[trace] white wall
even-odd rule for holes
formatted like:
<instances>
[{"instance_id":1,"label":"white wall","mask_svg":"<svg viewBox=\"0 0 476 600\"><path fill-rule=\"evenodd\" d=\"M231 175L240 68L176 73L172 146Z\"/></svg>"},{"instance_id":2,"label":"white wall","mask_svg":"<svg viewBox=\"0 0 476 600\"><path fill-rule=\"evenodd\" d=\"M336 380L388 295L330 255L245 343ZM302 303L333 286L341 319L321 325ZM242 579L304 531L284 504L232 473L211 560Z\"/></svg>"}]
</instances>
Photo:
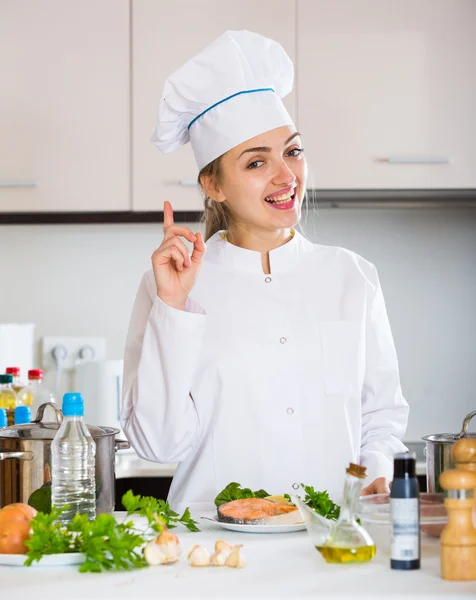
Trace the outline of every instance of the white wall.
<instances>
[{"instance_id":1,"label":"white wall","mask_svg":"<svg viewBox=\"0 0 476 600\"><path fill-rule=\"evenodd\" d=\"M459 430L464 415L476 407L476 209L323 209L309 216L305 226L309 237L317 241L349 247L376 264L380 274L400 361L403 389L412 408L406 439L413 442L428 433ZM149 266L151 253L161 240L161 225L0 226L0 322L32 322L37 324L37 338L46 335L99 335L107 337L107 358L122 358L130 311L141 275Z\"/></svg>"}]
</instances>

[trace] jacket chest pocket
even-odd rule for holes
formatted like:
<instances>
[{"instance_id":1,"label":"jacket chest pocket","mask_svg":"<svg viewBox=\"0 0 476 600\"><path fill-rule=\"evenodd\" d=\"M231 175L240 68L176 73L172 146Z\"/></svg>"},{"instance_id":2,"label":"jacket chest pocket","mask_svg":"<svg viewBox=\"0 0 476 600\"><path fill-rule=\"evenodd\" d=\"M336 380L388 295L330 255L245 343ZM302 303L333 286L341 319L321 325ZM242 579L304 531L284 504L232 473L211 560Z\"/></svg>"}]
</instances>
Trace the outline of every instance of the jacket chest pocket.
<instances>
[{"instance_id":1,"label":"jacket chest pocket","mask_svg":"<svg viewBox=\"0 0 476 600\"><path fill-rule=\"evenodd\" d=\"M326 395L360 396L363 381L364 361L364 341L360 321L320 321L321 340L324 366L324 376Z\"/></svg>"}]
</instances>

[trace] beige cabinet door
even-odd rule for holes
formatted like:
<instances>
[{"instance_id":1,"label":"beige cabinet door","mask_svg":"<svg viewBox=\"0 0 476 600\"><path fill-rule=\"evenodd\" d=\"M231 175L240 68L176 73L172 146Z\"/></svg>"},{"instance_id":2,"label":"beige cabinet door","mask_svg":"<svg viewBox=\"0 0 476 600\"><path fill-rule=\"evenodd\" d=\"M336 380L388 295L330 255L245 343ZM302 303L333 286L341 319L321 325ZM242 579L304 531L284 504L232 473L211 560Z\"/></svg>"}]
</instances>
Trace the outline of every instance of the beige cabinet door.
<instances>
[{"instance_id":1,"label":"beige cabinet door","mask_svg":"<svg viewBox=\"0 0 476 600\"><path fill-rule=\"evenodd\" d=\"M124 211L130 209L129 161L129 0L1 0L0 12L0 212Z\"/></svg>"},{"instance_id":2,"label":"beige cabinet door","mask_svg":"<svg viewBox=\"0 0 476 600\"><path fill-rule=\"evenodd\" d=\"M156 125L159 101L166 77L186 61L227 30L248 29L272 38L281 43L293 60L295 53L295 3L291 0L239 0L177 0L166 2L155 0L132 0L133 52L133 209L137 211L162 211L164 199L171 201L175 211L202 210L202 200L195 182L198 174L191 149L189 144L170 154L162 154L150 141ZM294 97L292 93L284 102L292 115L294 111Z\"/></svg>"},{"instance_id":3,"label":"beige cabinet door","mask_svg":"<svg viewBox=\"0 0 476 600\"><path fill-rule=\"evenodd\" d=\"M303 143L313 175L313 188L326 189L476 188L476 2L472 0L333 0L298 0L298 126L303 135Z\"/></svg>"}]
</instances>

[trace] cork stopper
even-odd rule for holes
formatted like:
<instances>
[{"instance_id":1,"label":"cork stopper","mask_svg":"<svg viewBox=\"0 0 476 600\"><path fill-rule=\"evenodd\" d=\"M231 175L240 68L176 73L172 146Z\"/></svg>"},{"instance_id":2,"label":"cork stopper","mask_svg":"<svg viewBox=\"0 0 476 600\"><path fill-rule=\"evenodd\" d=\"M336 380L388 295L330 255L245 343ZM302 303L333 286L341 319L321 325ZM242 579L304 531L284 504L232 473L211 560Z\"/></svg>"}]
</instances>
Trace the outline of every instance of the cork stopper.
<instances>
[{"instance_id":1,"label":"cork stopper","mask_svg":"<svg viewBox=\"0 0 476 600\"><path fill-rule=\"evenodd\" d=\"M470 470L476 472L476 438L462 438L454 443L452 451L453 453L453 457L458 467Z\"/></svg>"},{"instance_id":2,"label":"cork stopper","mask_svg":"<svg viewBox=\"0 0 476 600\"><path fill-rule=\"evenodd\" d=\"M440 477L440 485L446 490L470 490L476 488L476 473L474 473L460 469L446 470Z\"/></svg>"},{"instance_id":3,"label":"cork stopper","mask_svg":"<svg viewBox=\"0 0 476 600\"><path fill-rule=\"evenodd\" d=\"M366 474L366 467L354 463L350 463L348 468L346 470L347 473L354 476L362 479L365 478Z\"/></svg>"}]
</instances>

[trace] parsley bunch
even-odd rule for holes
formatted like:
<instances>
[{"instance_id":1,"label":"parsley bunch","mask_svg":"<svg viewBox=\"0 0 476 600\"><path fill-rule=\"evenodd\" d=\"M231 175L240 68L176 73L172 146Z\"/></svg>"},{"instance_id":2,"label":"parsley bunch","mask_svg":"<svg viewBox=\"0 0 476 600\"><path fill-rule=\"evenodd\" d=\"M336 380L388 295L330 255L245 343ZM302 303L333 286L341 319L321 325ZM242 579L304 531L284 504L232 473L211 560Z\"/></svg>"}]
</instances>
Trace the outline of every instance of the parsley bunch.
<instances>
[{"instance_id":1,"label":"parsley bunch","mask_svg":"<svg viewBox=\"0 0 476 600\"><path fill-rule=\"evenodd\" d=\"M50 514L38 512L30 523L32 531L29 538L25 543L28 549L25 566L30 566L34 561L38 561L45 555L50 554L80 552L84 554L86 560L79 568L79 572L100 572L104 570L126 570L134 568L142 568L147 566L142 550L147 541L155 537L166 527L173 528L179 523L195 532L199 530L188 509L180 516L172 510L167 502L150 497L142 497L129 491L123 496L122 501L127 513L125 521L119 524L112 514L99 514L94 521L89 521L86 515L76 515L71 522L65 524L57 523L64 509L59 509L53 506ZM132 520L126 520L131 515L138 515L147 518L147 527L142 530L137 528Z\"/></svg>"},{"instance_id":2,"label":"parsley bunch","mask_svg":"<svg viewBox=\"0 0 476 600\"><path fill-rule=\"evenodd\" d=\"M317 513L331 520L337 520L340 513L340 506L334 503L330 497L327 491L315 491L314 487L301 484L301 486L304 490L305 494L304 501L307 505L314 509Z\"/></svg>"},{"instance_id":3,"label":"parsley bunch","mask_svg":"<svg viewBox=\"0 0 476 600\"><path fill-rule=\"evenodd\" d=\"M330 497L327 491L315 491L314 487L301 484L301 486L305 492L304 503L317 512L318 514L331 520L337 520L340 513L340 506L334 503ZM285 494L285 496L290 502L291 500L289 495Z\"/></svg>"}]
</instances>

